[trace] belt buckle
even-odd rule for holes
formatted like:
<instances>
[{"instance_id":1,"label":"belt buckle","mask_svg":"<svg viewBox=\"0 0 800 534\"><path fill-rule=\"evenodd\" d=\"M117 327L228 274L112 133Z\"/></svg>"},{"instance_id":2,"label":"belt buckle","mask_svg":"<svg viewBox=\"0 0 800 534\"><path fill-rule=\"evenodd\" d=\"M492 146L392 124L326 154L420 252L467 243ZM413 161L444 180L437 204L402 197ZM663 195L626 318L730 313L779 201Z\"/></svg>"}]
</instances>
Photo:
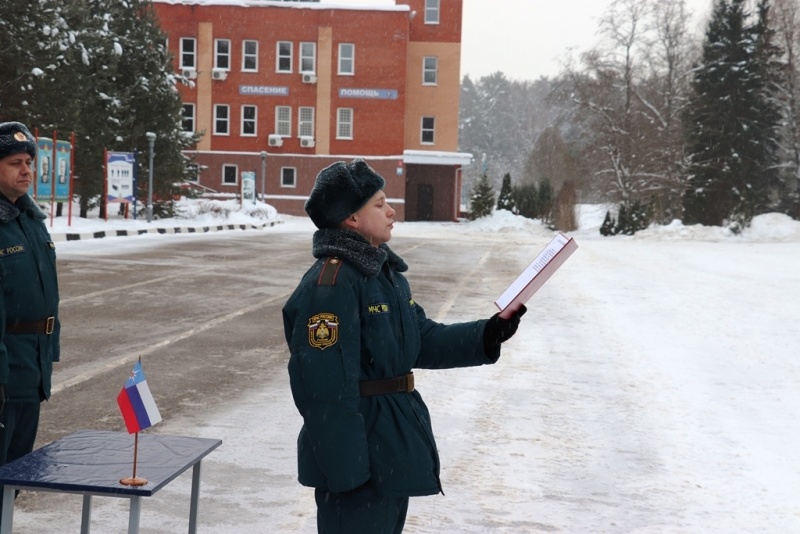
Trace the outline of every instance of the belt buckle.
<instances>
[{"instance_id":1,"label":"belt buckle","mask_svg":"<svg viewBox=\"0 0 800 534\"><path fill-rule=\"evenodd\" d=\"M406 376L406 392L409 393L413 392L415 383L414 382L414 374L409 372Z\"/></svg>"},{"instance_id":2,"label":"belt buckle","mask_svg":"<svg viewBox=\"0 0 800 534\"><path fill-rule=\"evenodd\" d=\"M45 334L50 335L54 332L55 317L51 316L46 319L46 327Z\"/></svg>"}]
</instances>

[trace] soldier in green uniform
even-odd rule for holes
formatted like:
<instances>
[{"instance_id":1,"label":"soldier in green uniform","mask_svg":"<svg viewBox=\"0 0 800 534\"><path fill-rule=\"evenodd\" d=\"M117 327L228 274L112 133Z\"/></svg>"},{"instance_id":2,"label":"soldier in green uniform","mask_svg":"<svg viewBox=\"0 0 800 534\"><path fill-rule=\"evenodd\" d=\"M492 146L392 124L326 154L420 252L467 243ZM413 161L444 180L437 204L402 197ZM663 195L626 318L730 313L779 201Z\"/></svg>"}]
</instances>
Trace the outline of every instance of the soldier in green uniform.
<instances>
[{"instance_id":1,"label":"soldier in green uniform","mask_svg":"<svg viewBox=\"0 0 800 534\"><path fill-rule=\"evenodd\" d=\"M27 192L35 176L32 168L37 152L36 141L24 125L17 122L0 123L0 424L0 466L32 451L37 433L41 402L50 397L52 364L59 359L59 346L58 293L55 248L44 223L45 216Z\"/></svg>"},{"instance_id":2,"label":"soldier in green uniform","mask_svg":"<svg viewBox=\"0 0 800 534\"><path fill-rule=\"evenodd\" d=\"M316 226L312 251L317 262L308 270L283 309L285 336L290 350L289 373L293 397L304 423L298 438L299 483L315 488L318 531L325 534L397 534L403 531L409 497L441 493L439 459L427 407L415 386L413 368L440 369L494 364L500 356L500 345L516 332L524 306L507 321L496 314L489 319L446 325L430 320L414 298L404 274L408 265L386 245L391 237L395 213L383 193L384 179L359 158L350 163L338 162L322 170L304 207Z\"/></svg>"}]
</instances>

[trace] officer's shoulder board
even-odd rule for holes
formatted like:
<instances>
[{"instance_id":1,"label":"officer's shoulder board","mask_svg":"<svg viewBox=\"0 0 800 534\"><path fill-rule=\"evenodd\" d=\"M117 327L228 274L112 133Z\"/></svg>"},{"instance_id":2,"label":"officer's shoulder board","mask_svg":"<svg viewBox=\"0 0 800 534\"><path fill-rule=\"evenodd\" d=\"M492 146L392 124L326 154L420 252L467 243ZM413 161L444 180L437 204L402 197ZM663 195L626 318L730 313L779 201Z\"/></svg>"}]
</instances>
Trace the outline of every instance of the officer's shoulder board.
<instances>
[{"instance_id":1,"label":"officer's shoulder board","mask_svg":"<svg viewBox=\"0 0 800 534\"><path fill-rule=\"evenodd\" d=\"M343 262L339 258L333 257L329 257L324 262L318 278L317 286L331 286L335 285L337 276Z\"/></svg>"}]
</instances>

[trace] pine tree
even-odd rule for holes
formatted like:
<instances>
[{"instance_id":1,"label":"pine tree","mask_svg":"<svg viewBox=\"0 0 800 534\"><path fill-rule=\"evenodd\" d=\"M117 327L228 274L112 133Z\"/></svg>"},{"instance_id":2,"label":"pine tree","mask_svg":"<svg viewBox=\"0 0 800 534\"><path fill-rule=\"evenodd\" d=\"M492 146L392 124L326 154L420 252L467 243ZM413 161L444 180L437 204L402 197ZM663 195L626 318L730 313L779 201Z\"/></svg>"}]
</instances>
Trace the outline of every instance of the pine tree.
<instances>
[{"instance_id":1,"label":"pine tree","mask_svg":"<svg viewBox=\"0 0 800 534\"><path fill-rule=\"evenodd\" d=\"M616 222L611 216L610 211L607 211L603 222L599 230L601 235L605 236L616 235Z\"/></svg>"},{"instance_id":2,"label":"pine tree","mask_svg":"<svg viewBox=\"0 0 800 534\"><path fill-rule=\"evenodd\" d=\"M486 173L482 173L478 181L472 190L470 207L469 220L474 220L491 215L495 204L495 197L493 188L490 183Z\"/></svg>"},{"instance_id":3,"label":"pine tree","mask_svg":"<svg viewBox=\"0 0 800 534\"><path fill-rule=\"evenodd\" d=\"M690 152L690 182L683 201L685 224L721 225L732 219L745 226L766 201L764 194L774 175L775 133L778 123L777 111L769 96L771 80L768 68L759 63L771 62L777 52L772 47L765 23L747 24L748 14L745 10L745 0L717 0L708 28L703 48L703 63L696 71L688 114L688 144Z\"/></svg>"},{"instance_id":4,"label":"pine tree","mask_svg":"<svg viewBox=\"0 0 800 534\"><path fill-rule=\"evenodd\" d=\"M527 218L534 219L538 218L538 192L535 183L525 183L521 185L512 187L512 193L518 214Z\"/></svg>"},{"instance_id":5,"label":"pine tree","mask_svg":"<svg viewBox=\"0 0 800 534\"><path fill-rule=\"evenodd\" d=\"M510 173L506 173L503 178L501 189L497 203L497 209L506 210L516 214L518 211L512 192L511 177Z\"/></svg>"}]
</instances>

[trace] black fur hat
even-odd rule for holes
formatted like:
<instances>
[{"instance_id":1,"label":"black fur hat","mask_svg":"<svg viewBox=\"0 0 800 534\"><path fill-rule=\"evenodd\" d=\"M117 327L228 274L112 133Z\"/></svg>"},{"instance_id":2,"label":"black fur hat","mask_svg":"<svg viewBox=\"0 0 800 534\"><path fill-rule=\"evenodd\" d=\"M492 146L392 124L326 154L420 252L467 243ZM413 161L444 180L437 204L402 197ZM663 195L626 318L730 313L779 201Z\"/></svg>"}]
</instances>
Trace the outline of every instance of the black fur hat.
<instances>
[{"instance_id":1,"label":"black fur hat","mask_svg":"<svg viewBox=\"0 0 800 534\"><path fill-rule=\"evenodd\" d=\"M0 159L15 154L27 152L34 159L37 154L37 147L35 139L24 125L18 122L5 122L0 124Z\"/></svg>"},{"instance_id":2,"label":"black fur hat","mask_svg":"<svg viewBox=\"0 0 800 534\"><path fill-rule=\"evenodd\" d=\"M318 175L311 193L305 204L305 210L316 226L320 229L335 227L349 216L357 211L376 193L384 187L385 183L384 179L378 174L362 159L358 158L348 164L342 161L333 164L323 169Z\"/></svg>"}]
</instances>

